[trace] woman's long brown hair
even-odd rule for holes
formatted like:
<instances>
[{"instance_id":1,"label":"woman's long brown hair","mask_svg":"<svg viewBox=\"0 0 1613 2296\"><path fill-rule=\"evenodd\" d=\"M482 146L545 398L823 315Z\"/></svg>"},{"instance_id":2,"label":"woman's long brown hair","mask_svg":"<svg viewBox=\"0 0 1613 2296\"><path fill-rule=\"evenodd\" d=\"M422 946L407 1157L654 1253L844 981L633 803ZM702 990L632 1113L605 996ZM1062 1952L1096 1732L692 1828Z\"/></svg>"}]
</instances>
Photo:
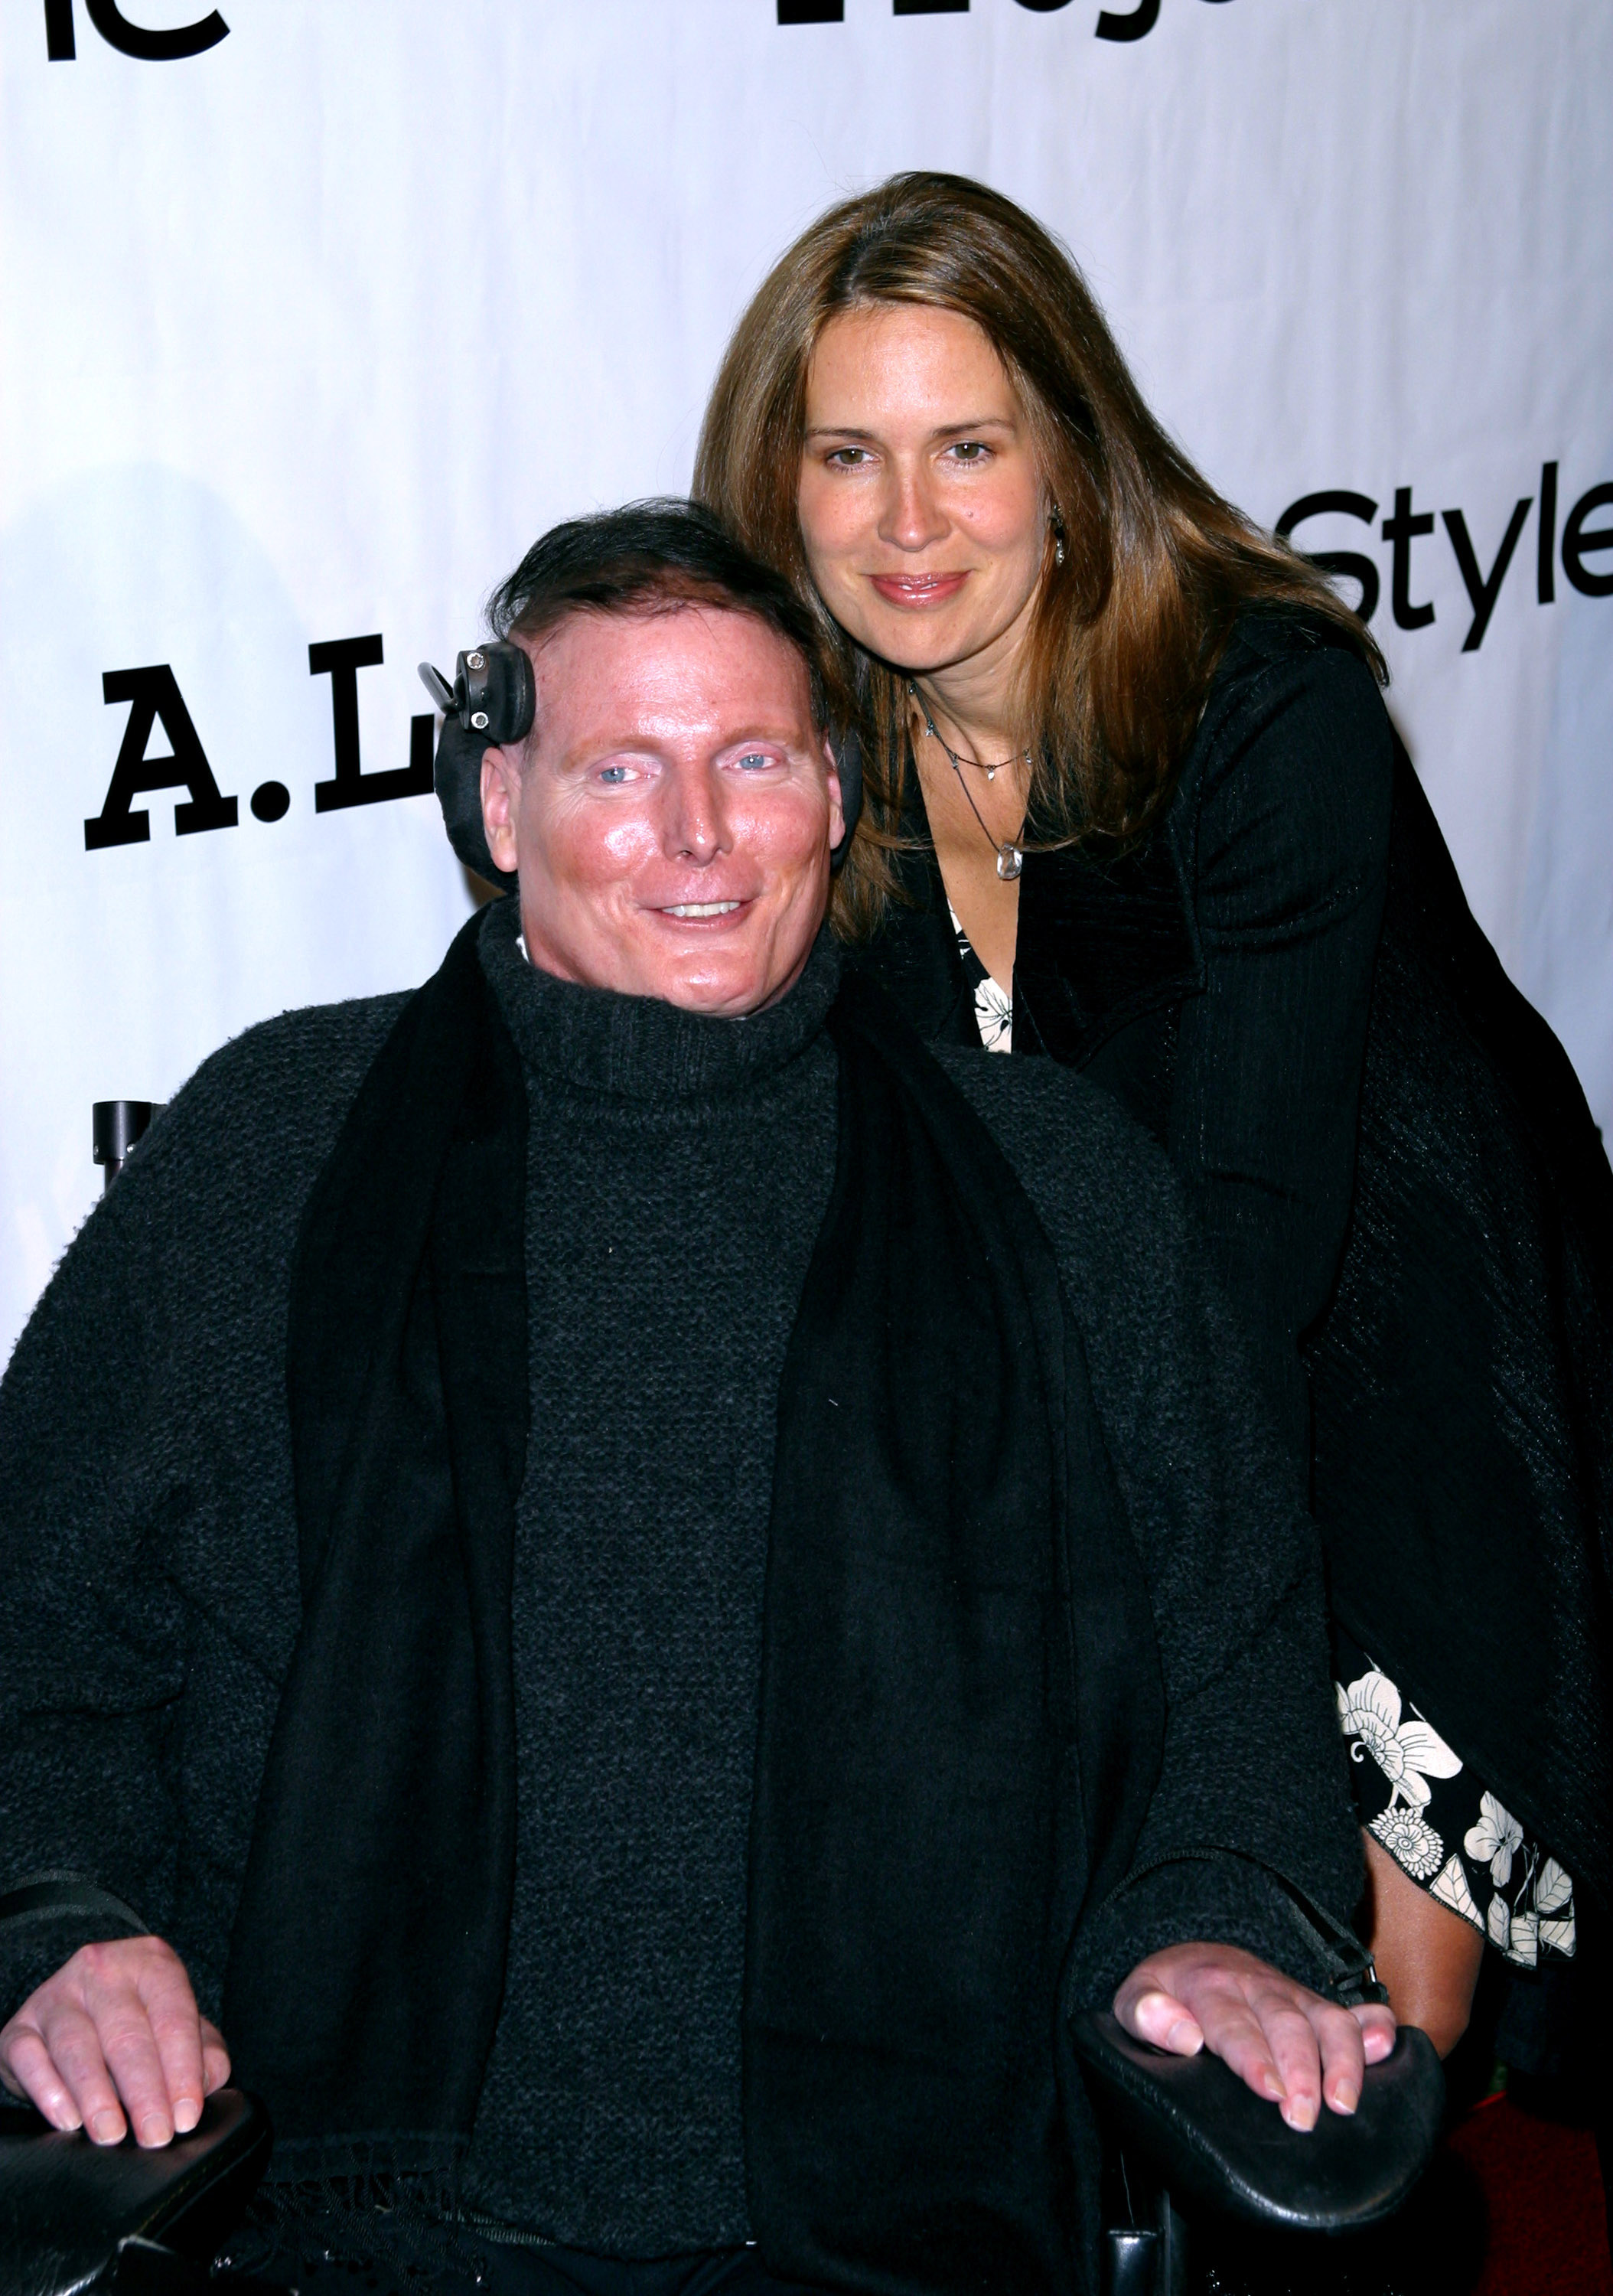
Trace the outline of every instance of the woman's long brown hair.
<instances>
[{"instance_id":1,"label":"woman's long brown hair","mask_svg":"<svg viewBox=\"0 0 1613 2296\"><path fill-rule=\"evenodd\" d=\"M819 621L839 724L859 729L864 763L864 814L836 891L835 924L849 939L874 931L892 895L908 743L904 681L832 621L810 577L797 512L809 364L823 327L838 313L883 304L916 304L961 313L978 324L997 350L1025 410L1065 554L1057 564L1051 524L1040 593L1017 684L1014 742L1033 757L1029 819L1036 841L1128 845L1144 837L1167 804L1237 612L1254 603L1303 610L1334 625L1383 680L1384 663L1369 633L1312 565L1216 495L1150 414L1076 263L1047 231L1006 198L966 177L914 171L831 208L784 253L743 314L723 359L701 430L693 489L749 548L783 573Z\"/></svg>"}]
</instances>

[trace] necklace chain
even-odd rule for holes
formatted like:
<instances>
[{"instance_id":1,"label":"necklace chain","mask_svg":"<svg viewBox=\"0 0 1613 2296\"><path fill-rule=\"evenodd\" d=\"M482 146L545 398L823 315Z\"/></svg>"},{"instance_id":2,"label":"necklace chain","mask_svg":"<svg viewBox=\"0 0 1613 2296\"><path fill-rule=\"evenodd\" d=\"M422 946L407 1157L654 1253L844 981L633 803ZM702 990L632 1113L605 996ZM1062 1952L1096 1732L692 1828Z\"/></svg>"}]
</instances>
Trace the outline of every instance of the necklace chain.
<instances>
[{"instance_id":1,"label":"necklace chain","mask_svg":"<svg viewBox=\"0 0 1613 2296\"><path fill-rule=\"evenodd\" d=\"M1012 840L995 840L982 816L961 769L966 764L986 772L988 782L995 779L996 772L1022 760L1013 756L991 765L976 758L964 758L953 750L938 732L932 715L910 680L906 690L923 717L925 730L948 758L968 805L996 857L996 873L1004 882L1017 880L1022 872L1023 850ZM1023 752L1023 763L1030 765L1030 751Z\"/></svg>"}]
</instances>

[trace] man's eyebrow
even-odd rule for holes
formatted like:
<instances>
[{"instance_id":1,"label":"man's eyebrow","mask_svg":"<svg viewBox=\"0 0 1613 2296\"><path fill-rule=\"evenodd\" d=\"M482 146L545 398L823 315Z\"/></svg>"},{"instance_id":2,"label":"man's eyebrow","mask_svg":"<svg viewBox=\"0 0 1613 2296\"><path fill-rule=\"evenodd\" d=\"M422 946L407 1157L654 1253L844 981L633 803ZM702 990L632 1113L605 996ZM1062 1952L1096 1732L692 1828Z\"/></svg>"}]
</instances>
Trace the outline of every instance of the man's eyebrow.
<instances>
[{"instance_id":1,"label":"man's eyebrow","mask_svg":"<svg viewBox=\"0 0 1613 2296\"><path fill-rule=\"evenodd\" d=\"M1011 417L981 416L938 426L928 435L932 439L970 434L990 430L1012 430L1018 427ZM849 424L823 424L806 427L802 435L805 441L831 436L849 440L871 440L877 435L872 430Z\"/></svg>"},{"instance_id":2,"label":"man's eyebrow","mask_svg":"<svg viewBox=\"0 0 1613 2296\"><path fill-rule=\"evenodd\" d=\"M639 726L595 739L584 737L555 761L559 770L569 770L619 754L659 755L667 747L667 732ZM743 749L747 744L765 743L784 749L797 746L799 727L758 721L712 742L712 754L720 754Z\"/></svg>"}]
</instances>

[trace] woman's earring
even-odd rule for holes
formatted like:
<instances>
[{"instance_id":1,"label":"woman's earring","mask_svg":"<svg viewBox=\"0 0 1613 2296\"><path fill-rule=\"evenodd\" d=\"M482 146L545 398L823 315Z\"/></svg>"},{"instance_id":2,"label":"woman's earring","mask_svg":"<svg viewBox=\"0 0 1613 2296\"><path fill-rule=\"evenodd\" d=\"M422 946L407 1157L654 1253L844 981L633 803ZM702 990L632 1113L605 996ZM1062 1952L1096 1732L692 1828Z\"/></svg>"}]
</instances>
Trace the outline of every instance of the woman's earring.
<instances>
[{"instance_id":1,"label":"woman's earring","mask_svg":"<svg viewBox=\"0 0 1613 2296\"><path fill-rule=\"evenodd\" d=\"M1054 560L1056 567L1062 567L1065 561L1064 531L1061 520L1055 513L1050 520L1054 539Z\"/></svg>"}]
</instances>

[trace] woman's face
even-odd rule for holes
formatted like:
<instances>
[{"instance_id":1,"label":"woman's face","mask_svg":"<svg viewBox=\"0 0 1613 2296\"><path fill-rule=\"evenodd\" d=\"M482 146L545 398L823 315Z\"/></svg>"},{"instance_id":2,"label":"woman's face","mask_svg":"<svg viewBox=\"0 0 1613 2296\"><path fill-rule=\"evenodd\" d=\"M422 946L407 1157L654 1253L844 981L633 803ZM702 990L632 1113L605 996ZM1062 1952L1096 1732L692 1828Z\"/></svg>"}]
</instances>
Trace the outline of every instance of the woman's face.
<instances>
[{"instance_id":1,"label":"woman's face","mask_svg":"<svg viewBox=\"0 0 1613 2296\"><path fill-rule=\"evenodd\" d=\"M833 617L865 648L905 670L929 674L969 663L983 668L1011 661L1028 625L1044 560L1049 509L1022 408L990 340L973 320L952 311L908 305L878 305L839 315L823 331L809 368L798 507L806 556L818 589Z\"/></svg>"}]
</instances>

